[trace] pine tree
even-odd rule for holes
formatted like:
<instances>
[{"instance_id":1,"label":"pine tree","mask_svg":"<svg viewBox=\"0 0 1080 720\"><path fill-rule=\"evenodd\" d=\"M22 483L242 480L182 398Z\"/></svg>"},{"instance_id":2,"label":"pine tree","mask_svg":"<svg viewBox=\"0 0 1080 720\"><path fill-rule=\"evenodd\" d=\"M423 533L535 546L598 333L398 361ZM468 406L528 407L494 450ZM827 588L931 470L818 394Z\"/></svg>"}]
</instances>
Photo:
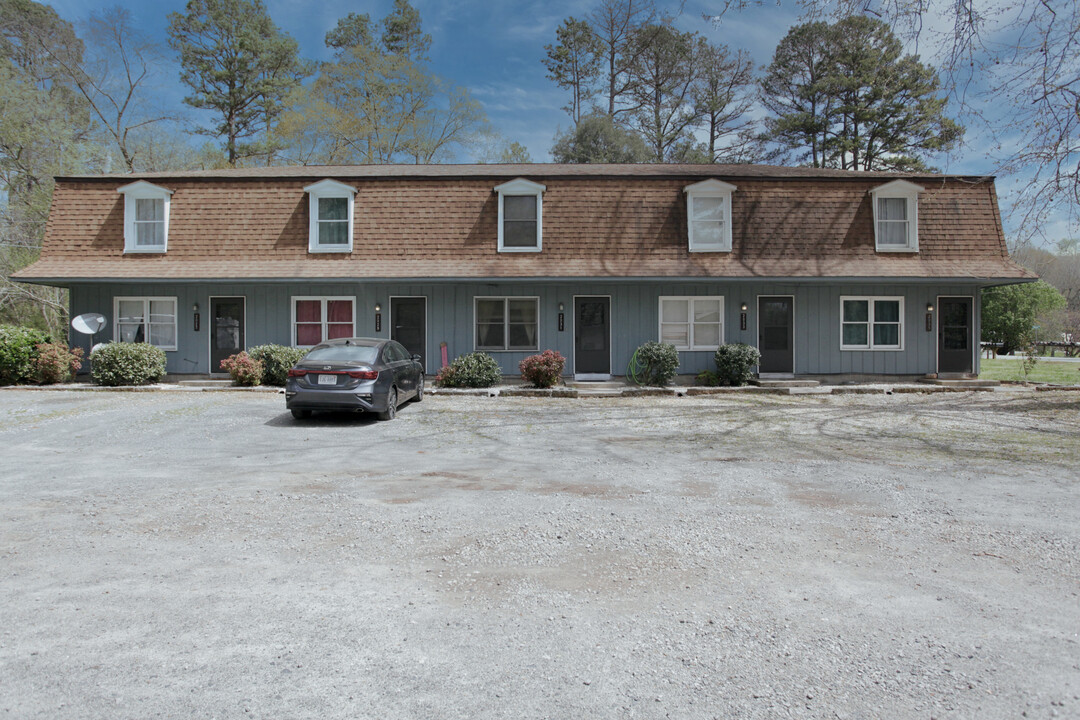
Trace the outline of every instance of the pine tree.
<instances>
[{"instance_id":1,"label":"pine tree","mask_svg":"<svg viewBox=\"0 0 1080 720\"><path fill-rule=\"evenodd\" d=\"M268 146L269 132L284 108L284 99L309 71L299 57L297 42L275 25L260 0L189 0L184 14L170 13L168 29L170 46L179 53L182 71L181 79L193 92L184 100L189 106L212 111L219 118L214 127L200 132L223 140L224 148L230 166L249 156L270 154L274 148Z\"/></svg>"}]
</instances>

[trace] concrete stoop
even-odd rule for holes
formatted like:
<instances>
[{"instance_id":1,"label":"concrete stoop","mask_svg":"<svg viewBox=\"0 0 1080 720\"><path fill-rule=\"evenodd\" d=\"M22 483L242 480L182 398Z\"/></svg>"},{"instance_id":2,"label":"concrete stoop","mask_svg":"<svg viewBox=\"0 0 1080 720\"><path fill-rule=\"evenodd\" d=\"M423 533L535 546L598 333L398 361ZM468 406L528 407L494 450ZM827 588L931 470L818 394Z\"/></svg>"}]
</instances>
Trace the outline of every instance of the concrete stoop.
<instances>
[{"instance_id":1,"label":"concrete stoop","mask_svg":"<svg viewBox=\"0 0 1080 720\"><path fill-rule=\"evenodd\" d=\"M816 380L796 379L792 378L782 379L764 379L757 378L750 380L750 384L755 386L769 388L814 388L818 387L822 384Z\"/></svg>"}]
</instances>

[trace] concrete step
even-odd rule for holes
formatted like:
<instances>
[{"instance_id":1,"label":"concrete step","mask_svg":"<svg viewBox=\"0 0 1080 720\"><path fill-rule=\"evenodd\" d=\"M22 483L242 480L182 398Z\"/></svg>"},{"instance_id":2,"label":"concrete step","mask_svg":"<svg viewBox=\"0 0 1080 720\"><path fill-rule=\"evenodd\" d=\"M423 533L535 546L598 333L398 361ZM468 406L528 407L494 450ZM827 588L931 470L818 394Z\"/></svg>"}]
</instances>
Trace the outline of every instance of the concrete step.
<instances>
[{"instance_id":1,"label":"concrete step","mask_svg":"<svg viewBox=\"0 0 1080 720\"><path fill-rule=\"evenodd\" d=\"M750 384L761 387L776 388L812 388L820 386L820 382L815 380L785 379L751 379Z\"/></svg>"}]
</instances>

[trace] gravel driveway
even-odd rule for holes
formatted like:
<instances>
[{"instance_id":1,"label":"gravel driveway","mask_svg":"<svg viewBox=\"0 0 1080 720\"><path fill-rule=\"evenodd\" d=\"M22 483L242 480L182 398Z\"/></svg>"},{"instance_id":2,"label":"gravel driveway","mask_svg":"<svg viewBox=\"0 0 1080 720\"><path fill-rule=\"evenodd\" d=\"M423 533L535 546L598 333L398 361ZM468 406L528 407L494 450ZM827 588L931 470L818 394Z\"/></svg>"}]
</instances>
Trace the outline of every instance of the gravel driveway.
<instances>
[{"instance_id":1,"label":"gravel driveway","mask_svg":"<svg viewBox=\"0 0 1080 720\"><path fill-rule=\"evenodd\" d=\"M432 397L405 407L393 423L332 416L296 423L279 395L245 393L86 393L0 391L0 718L992 718L1080 716L1080 393L559 399Z\"/></svg>"}]
</instances>

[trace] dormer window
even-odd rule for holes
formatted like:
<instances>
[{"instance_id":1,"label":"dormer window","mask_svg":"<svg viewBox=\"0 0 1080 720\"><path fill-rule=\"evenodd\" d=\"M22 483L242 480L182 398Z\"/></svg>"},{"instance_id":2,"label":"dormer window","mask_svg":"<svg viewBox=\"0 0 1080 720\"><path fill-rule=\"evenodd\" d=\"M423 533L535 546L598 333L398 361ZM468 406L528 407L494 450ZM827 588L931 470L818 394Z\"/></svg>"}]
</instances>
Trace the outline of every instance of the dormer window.
<instances>
[{"instance_id":1,"label":"dormer window","mask_svg":"<svg viewBox=\"0 0 1080 720\"><path fill-rule=\"evenodd\" d=\"M690 252L730 252L732 247L731 199L735 186L715 179L710 179L684 187L687 198L688 248Z\"/></svg>"},{"instance_id":2,"label":"dormer window","mask_svg":"<svg viewBox=\"0 0 1080 720\"><path fill-rule=\"evenodd\" d=\"M918 194L924 190L921 186L902 180L897 180L871 190L874 219L875 243L877 252L918 252L918 233L917 208Z\"/></svg>"},{"instance_id":3,"label":"dormer window","mask_svg":"<svg viewBox=\"0 0 1080 720\"><path fill-rule=\"evenodd\" d=\"M340 252L345 253L352 252L353 242L354 199L356 188L328 179L303 188L309 196L309 252L314 253Z\"/></svg>"},{"instance_id":4,"label":"dormer window","mask_svg":"<svg viewBox=\"0 0 1080 720\"><path fill-rule=\"evenodd\" d=\"M172 191L145 181L140 181L120 187L118 191L124 195L125 215L124 231L125 245L124 253L165 253L167 248L170 206Z\"/></svg>"},{"instance_id":5,"label":"dormer window","mask_svg":"<svg viewBox=\"0 0 1080 720\"><path fill-rule=\"evenodd\" d=\"M498 252L540 252L542 248L542 200L546 186L521 178L494 187L499 196L498 215Z\"/></svg>"}]
</instances>

